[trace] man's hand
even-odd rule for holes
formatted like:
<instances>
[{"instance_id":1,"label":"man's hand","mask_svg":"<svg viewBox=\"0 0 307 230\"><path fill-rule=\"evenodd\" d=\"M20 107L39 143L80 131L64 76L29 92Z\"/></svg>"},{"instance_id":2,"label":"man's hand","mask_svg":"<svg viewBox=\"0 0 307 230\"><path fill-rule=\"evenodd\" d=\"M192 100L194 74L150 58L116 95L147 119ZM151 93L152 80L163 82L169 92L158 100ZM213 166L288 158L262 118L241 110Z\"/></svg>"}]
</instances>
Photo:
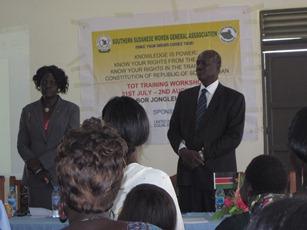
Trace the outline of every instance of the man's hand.
<instances>
[{"instance_id":1,"label":"man's hand","mask_svg":"<svg viewBox=\"0 0 307 230\"><path fill-rule=\"evenodd\" d=\"M183 161L183 164L187 167L191 169L193 169L202 165L204 165L204 161L202 157L198 152L194 150L190 150L186 148L183 148L179 150L179 154Z\"/></svg>"},{"instance_id":2,"label":"man's hand","mask_svg":"<svg viewBox=\"0 0 307 230\"><path fill-rule=\"evenodd\" d=\"M36 158L28 160L25 161L25 162L28 168L33 172L35 172L42 167L41 164L41 162Z\"/></svg>"}]
</instances>

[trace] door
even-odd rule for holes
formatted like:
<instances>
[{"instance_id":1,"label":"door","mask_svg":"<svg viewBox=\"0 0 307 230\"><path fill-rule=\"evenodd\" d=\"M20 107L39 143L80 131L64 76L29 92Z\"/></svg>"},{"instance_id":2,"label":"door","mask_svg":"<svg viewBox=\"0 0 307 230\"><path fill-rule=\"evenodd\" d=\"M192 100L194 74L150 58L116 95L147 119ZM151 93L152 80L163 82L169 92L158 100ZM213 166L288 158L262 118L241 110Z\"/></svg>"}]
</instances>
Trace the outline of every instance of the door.
<instances>
[{"instance_id":1,"label":"door","mask_svg":"<svg viewBox=\"0 0 307 230\"><path fill-rule=\"evenodd\" d=\"M266 113L265 114L265 136L266 152L278 157L287 164L289 170L292 168L289 159L289 154L290 152L287 146L288 130L290 123L296 112L303 107L307 106L307 49L294 49L290 50L267 51L263 52L264 70L264 100Z\"/></svg>"}]
</instances>

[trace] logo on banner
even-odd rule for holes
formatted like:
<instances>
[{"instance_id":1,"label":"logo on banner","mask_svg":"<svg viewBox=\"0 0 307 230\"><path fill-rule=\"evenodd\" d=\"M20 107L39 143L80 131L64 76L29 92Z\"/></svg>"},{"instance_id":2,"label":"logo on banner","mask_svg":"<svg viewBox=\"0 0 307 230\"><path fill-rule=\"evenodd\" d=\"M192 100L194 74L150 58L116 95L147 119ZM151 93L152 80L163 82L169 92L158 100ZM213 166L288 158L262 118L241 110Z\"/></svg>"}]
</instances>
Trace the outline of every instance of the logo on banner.
<instances>
[{"instance_id":1,"label":"logo on banner","mask_svg":"<svg viewBox=\"0 0 307 230\"><path fill-rule=\"evenodd\" d=\"M96 42L97 48L98 48L100 52L104 53L109 52L112 44L112 42L111 38L107 35L101 35L97 38Z\"/></svg>"},{"instance_id":2,"label":"logo on banner","mask_svg":"<svg viewBox=\"0 0 307 230\"><path fill-rule=\"evenodd\" d=\"M222 28L219 34L219 36L220 40L226 43L230 43L234 41L237 37L237 33L235 29L231 26L226 26Z\"/></svg>"}]
</instances>

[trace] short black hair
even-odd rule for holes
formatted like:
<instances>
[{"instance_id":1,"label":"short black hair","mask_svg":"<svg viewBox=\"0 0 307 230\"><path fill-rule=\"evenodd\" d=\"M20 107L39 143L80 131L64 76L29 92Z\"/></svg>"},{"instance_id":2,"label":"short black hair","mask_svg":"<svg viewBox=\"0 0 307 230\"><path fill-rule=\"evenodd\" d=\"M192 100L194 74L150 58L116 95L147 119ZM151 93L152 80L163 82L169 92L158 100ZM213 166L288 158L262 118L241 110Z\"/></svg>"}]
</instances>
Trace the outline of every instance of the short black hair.
<instances>
[{"instance_id":1,"label":"short black hair","mask_svg":"<svg viewBox=\"0 0 307 230\"><path fill-rule=\"evenodd\" d=\"M162 188L152 184L139 184L129 191L124 202L122 210L117 220L132 221L145 222L156 225L162 229L169 230L175 230L177 217L176 208L173 200L171 196Z\"/></svg>"},{"instance_id":2,"label":"short black hair","mask_svg":"<svg viewBox=\"0 0 307 230\"><path fill-rule=\"evenodd\" d=\"M44 66L38 69L32 80L33 80L35 84L35 88L39 91L40 91L41 80L46 73L50 73L55 79L57 83L58 91L59 93L63 93L65 94L68 90L69 84L68 80L68 76L65 74L64 70L54 65L49 65L51 66Z\"/></svg>"},{"instance_id":3,"label":"short black hair","mask_svg":"<svg viewBox=\"0 0 307 230\"><path fill-rule=\"evenodd\" d=\"M288 135L288 145L289 149L295 153L300 159L306 163L307 163L307 107L303 107L305 108L300 109L295 115L290 124Z\"/></svg>"},{"instance_id":4,"label":"short black hair","mask_svg":"<svg viewBox=\"0 0 307 230\"><path fill-rule=\"evenodd\" d=\"M220 54L217 51L213 50L207 50L203 51L200 55L207 56L209 58L213 57L214 58L216 63L217 63L218 69L220 71L222 61L221 58Z\"/></svg>"},{"instance_id":5,"label":"short black hair","mask_svg":"<svg viewBox=\"0 0 307 230\"><path fill-rule=\"evenodd\" d=\"M134 99L130 97L124 96L118 97L118 96L110 99L104 107L102 111L102 117L105 122L115 128L121 136L126 142L128 146L128 155L135 151L136 147L140 146L146 142L148 138L149 134L149 121L145 109Z\"/></svg>"},{"instance_id":6,"label":"short black hair","mask_svg":"<svg viewBox=\"0 0 307 230\"><path fill-rule=\"evenodd\" d=\"M286 188L288 184L288 180L286 167L281 160L276 157L269 155L259 155L253 159L247 167L245 173L245 179L251 186L252 190L254 194L273 193L284 193Z\"/></svg>"},{"instance_id":7,"label":"short black hair","mask_svg":"<svg viewBox=\"0 0 307 230\"><path fill-rule=\"evenodd\" d=\"M248 227L247 230L260 230L264 229L277 230L290 230L288 229L302 230L306 229L307 223L307 198L303 197L287 198L282 199L271 203L264 207L259 214L253 218Z\"/></svg>"}]
</instances>

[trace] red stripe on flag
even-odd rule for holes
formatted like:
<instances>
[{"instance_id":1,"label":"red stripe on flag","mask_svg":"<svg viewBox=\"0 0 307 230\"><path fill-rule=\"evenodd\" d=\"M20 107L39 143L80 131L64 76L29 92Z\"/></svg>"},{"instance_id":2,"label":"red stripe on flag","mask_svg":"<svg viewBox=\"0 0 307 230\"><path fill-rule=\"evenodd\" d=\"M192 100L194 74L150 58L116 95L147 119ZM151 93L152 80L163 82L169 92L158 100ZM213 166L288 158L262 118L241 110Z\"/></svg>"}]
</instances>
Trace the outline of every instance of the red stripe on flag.
<instances>
[{"instance_id":1,"label":"red stripe on flag","mask_svg":"<svg viewBox=\"0 0 307 230\"><path fill-rule=\"evenodd\" d=\"M215 183L218 183L216 184L221 183L234 183L233 178L229 177L231 178L215 178Z\"/></svg>"}]
</instances>

